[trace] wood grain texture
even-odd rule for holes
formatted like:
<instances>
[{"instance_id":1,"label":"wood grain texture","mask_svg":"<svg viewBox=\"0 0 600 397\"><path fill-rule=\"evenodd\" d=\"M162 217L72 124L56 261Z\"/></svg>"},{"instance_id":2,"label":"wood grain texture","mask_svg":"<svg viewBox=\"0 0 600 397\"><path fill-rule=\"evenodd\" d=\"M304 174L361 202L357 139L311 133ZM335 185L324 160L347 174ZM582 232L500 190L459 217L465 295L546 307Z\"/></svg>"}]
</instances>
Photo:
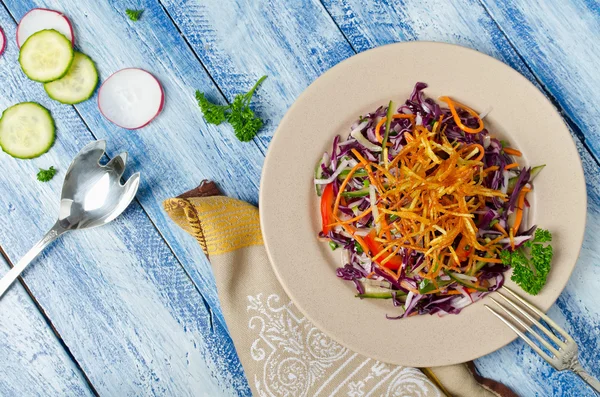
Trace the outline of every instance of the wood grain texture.
<instances>
[{"instance_id":1,"label":"wood grain texture","mask_svg":"<svg viewBox=\"0 0 600 397\"><path fill-rule=\"evenodd\" d=\"M597 103L600 78L598 71L600 56L598 41L600 33L600 2L594 0L544 1L514 0L500 1L480 0L483 5L522 56L524 60L545 88L566 114L577 126L596 158L600 160L600 108Z\"/></svg>"},{"instance_id":2,"label":"wood grain texture","mask_svg":"<svg viewBox=\"0 0 600 397\"><path fill-rule=\"evenodd\" d=\"M138 199L213 309L217 320L223 322L210 265L196 242L168 218L162 209L162 201L195 187L203 179L216 180L225 194L256 204L262 164L264 156L254 143L240 143L228 126L206 125L194 97L196 88L207 93L208 98L221 103L222 97L157 0L137 2L134 7L144 9L143 17L137 22L130 21L123 11L133 5L126 1L83 2L75 0L47 1L10 1L5 2L17 20L32 7L41 6L60 10L70 17L75 26L76 45L96 61L101 80L105 79L117 70L127 67L140 67L154 74L161 82L166 93L166 104L160 116L142 130L130 131L117 127L102 116L97 109L97 94L89 100L75 107L96 138L108 140L108 150L112 153L129 152L130 170L143 170L143 174Z\"/></svg>"},{"instance_id":3,"label":"wood grain texture","mask_svg":"<svg viewBox=\"0 0 600 397\"><path fill-rule=\"evenodd\" d=\"M440 0L395 2L374 2L359 0L325 0L324 4L353 46L358 51L397 41L421 40L451 42L473 48L502 60L526 76L536 84L535 78L483 8L476 1L464 0L448 2ZM594 292L600 288L600 256L598 252L599 242L593 238L600 204L598 184L594 183L600 176L597 163L576 138L584 164L588 186L588 227L584 247L575 272L566 289L550 312L553 318L562 320L561 324L580 342L580 346L589 346L581 352L582 361L598 375L597 358L597 347L600 343L600 313L593 301ZM484 376L502 381L522 396L539 395L562 395L576 396L593 395L591 391L572 374L557 373L522 342L518 341L492 354L477 360L477 366Z\"/></svg>"},{"instance_id":4,"label":"wood grain texture","mask_svg":"<svg viewBox=\"0 0 600 397\"><path fill-rule=\"evenodd\" d=\"M457 0L450 2L442 0L406 1L395 0L374 2L367 0L323 0L323 4L327 9L336 23L357 52L383 45L398 42L419 40L452 43L475 49L503 61L533 81L533 77L509 43L476 0ZM442 64L439 70L443 70Z\"/></svg>"},{"instance_id":5,"label":"wood grain texture","mask_svg":"<svg viewBox=\"0 0 600 397\"><path fill-rule=\"evenodd\" d=\"M259 91L254 103L259 115L265 120L265 125L259 137L261 147L265 152L277 124L298 95L318 76L333 66L354 53L346 41L317 0L300 0L296 1L246 0L162 0L163 4L215 81L230 101L238 93L247 91L260 76L265 74L269 76Z\"/></svg>"},{"instance_id":6,"label":"wood grain texture","mask_svg":"<svg viewBox=\"0 0 600 397\"><path fill-rule=\"evenodd\" d=\"M135 202L124 215L108 226L67 235L48 249L24 274L25 281L98 392L103 395L247 395L249 391L233 346L222 324L212 321L205 301L140 206ZM18 67L16 46L11 41L0 61L3 93L0 97L0 110L22 100L38 101L50 110L57 124L57 142L48 154L31 161L16 160L1 154L2 169L11 170L0 174L1 195L0 240L11 261L20 258L47 229L56 215L62 179L70 161L81 147L94 138L73 107L58 104L47 97L41 86L26 79ZM156 179L160 179L164 185L184 182L171 180L147 164L154 162L165 165L164 174L203 152L198 148L193 154L183 151L187 147L170 148L178 158L161 159L161 153L151 152L152 147L159 147L169 140L177 142L176 135L190 118L180 121L186 112L174 110L185 103L184 94L172 94L173 101L157 121L156 129L131 133L107 124L102 129L114 131L109 146L109 155L134 147L141 154L133 153L130 170L141 169L144 181L140 194L142 200L155 194L160 194ZM116 53L116 42L129 40L123 31L120 38L100 31L102 27L129 24L122 15L123 7L111 11L115 20L108 24L109 10L89 9L75 14L83 23L99 24L88 37L78 28L79 46L96 60L103 78L108 74L103 61L106 57L129 66L137 60L126 61L133 47L146 52L146 59L152 59L154 50L146 48L143 42L130 42L122 53ZM58 176L46 185L35 181L36 168L54 165L59 171ZM4 8L0 7L0 23L9 38L15 35L15 25ZM31 6L15 2L6 4L17 19ZM176 93L179 80L164 76L166 91ZM101 48L112 48L113 53L95 54L86 47L91 42ZM96 112L95 101L88 101L89 113ZM153 142L149 144L140 137L146 132ZM172 130L175 137L166 137L162 131ZM218 151L214 150L208 156L219 157ZM199 146L204 141L200 140L188 146ZM154 141L158 136L164 139L163 144ZM102 44L97 43L103 38L110 40ZM185 94L193 97L191 87ZM57 9L57 4L43 4ZM244 159L230 161L251 162ZM199 77L190 73L190 79ZM204 164L210 170L210 161Z\"/></svg>"},{"instance_id":7,"label":"wood grain texture","mask_svg":"<svg viewBox=\"0 0 600 397\"><path fill-rule=\"evenodd\" d=\"M82 374L53 333L29 296L21 285L17 283L2 299L0 306L0 346L0 396L45 396L49 395L76 396L92 396L92 392ZM0 255L0 277L6 274L9 269L8 263Z\"/></svg>"}]
</instances>

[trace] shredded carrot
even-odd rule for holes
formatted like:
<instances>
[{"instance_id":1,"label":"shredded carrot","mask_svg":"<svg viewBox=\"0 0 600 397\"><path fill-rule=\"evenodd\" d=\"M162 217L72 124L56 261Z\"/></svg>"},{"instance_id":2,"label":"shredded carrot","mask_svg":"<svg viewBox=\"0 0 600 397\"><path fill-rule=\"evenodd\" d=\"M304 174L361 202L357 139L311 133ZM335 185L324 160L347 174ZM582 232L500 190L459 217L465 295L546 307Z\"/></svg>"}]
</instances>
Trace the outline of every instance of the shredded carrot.
<instances>
[{"instance_id":1,"label":"shredded carrot","mask_svg":"<svg viewBox=\"0 0 600 397\"><path fill-rule=\"evenodd\" d=\"M497 166L492 166L487 168L482 171L483 173L487 173L495 171L499 169L499 167Z\"/></svg>"},{"instance_id":2,"label":"shredded carrot","mask_svg":"<svg viewBox=\"0 0 600 397\"><path fill-rule=\"evenodd\" d=\"M383 124L387 121L387 117L383 117L377 124L375 128L375 134L377 141L382 142L383 140L383 139L380 134L380 130Z\"/></svg>"},{"instance_id":3,"label":"shredded carrot","mask_svg":"<svg viewBox=\"0 0 600 397\"><path fill-rule=\"evenodd\" d=\"M462 294L462 292L457 290L450 290L445 293L447 295L457 295Z\"/></svg>"},{"instance_id":4,"label":"shredded carrot","mask_svg":"<svg viewBox=\"0 0 600 397\"><path fill-rule=\"evenodd\" d=\"M397 276L396 275L393 271L388 268L384 266L380 266L379 269L383 270L385 272L393 278L397 280Z\"/></svg>"},{"instance_id":5,"label":"shredded carrot","mask_svg":"<svg viewBox=\"0 0 600 397\"><path fill-rule=\"evenodd\" d=\"M493 246L499 242L501 240L505 238L505 236L503 235L501 236L500 236L493 240L488 243L487 246Z\"/></svg>"},{"instance_id":6,"label":"shredded carrot","mask_svg":"<svg viewBox=\"0 0 600 397\"><path fill-rule=\"evenodd\" d=\"M339 221L339 217L337 217L337 214L339 209L339 205L342 198L342 194L344 190L348 184L354 174L358 169L363 167L363 164L359 163L352 168L340 186L336 200L334 204L333 213L335 218L336 217Z\"/></svg>"},{"instance_id":7,"label":"shredded carrot","mask_svg":"<svg viewBox=\"0 0 600 397\"><path fill-rule=\"evenodd\" d=\"M478 133L484 129L484 125L483 120L480 119L478 113L472 109L465 105L455 101L448 97L443 96L438 99L447 103L452 114L455 122L460 129L468 133ZM478 119L479 123L478 127L474 129L464 125L461 120L456 109L457 106L463 109L468 112L472 116Z\"/></svg>"},{"instance_id":8,"label":"shredded carrot","mask_svg":"<svg viewBox=\"0 0 600 397\"><path fill-rule=\"evenodd\" d=\"M515 214L515 221L512 230L514 235L515 234L516 234L519 228L522 221L524 204L526 195L531 190L525 187L524 187L519 194L519 196L517 202Z\"/></svg>"},{"instance_id":9,"label":"shredded carrot","mask_svg":"<svg viewBox=\"0 0 600 397\"><path fill-rule=\"evenodd\" d=\"M387 120L387 117L383 117L377 124L375 128L375 132L376 138L380 144L383 140L383 139L380 134L380 130L383 125ZM392 114L392 119L403 119L403 118L412 120L414 117L414 115L402 114L394 114L393 116Z\"/></svg>"},{"instance_id":10,"label":"shredded carrot","mask_svg":"<svg viewBox=\"0 0 600 397\"><path fill-rule=\"evenodd\" d=\"M473 257L474 261L475 260L483 262L496 263L502 263L502 261L501 259L493 258L482 257L475 255Z\"/></svg>"},{"instance_id":11,"label":"shredded carrot","mask_svg":"<svg viewBox=\"0 0 600 397\"><path fill-rule=\"evenodd\" d=\"M509 231L509 236L511 249L513 250L515 249L514 232L512 228L510 228Z\"/></svg>"},{"instance_id":12,"label":"shredded carrot","mask_svg":"<svg viewBox=\"0 0 600 397\"><path fill-rule=\"evenodd\" d=\"M508 148L507 146L507 148L503 148L503 150L506 154L515 156L520 157L522 156L522 153L518 150L512 148Z\"/></svg>"},{"instance_id":13,"label":"shredded carrot","mask_svg":"<svg viewBox=\"0 0 600 397\"><path fill-rule=\"evenodd\" d=\"M369 207L359 215L347 220L335 222L327 226L332 227L344 224L350 224L357 221L361 219L365 216L371 213L373 207Z\"/></svg>"},{"instance_id":14,"label":"shredded carrot","mask_svg":"<svg viewBox=\"0 0 600 397\"><path fill-rule=\"evenodd\" d=\"M510 170L510 169L518 167L519 165L519 164L515 162L510 164L509 164L504 167L505 170Z\"/></svg>"},{"instance_id":15,"label":"shredded carrot","mask_svg":"<svg viewBox=\"0 0 600 397\"><path fill-rule=\"evenodd\" d=\"M482 145L476 144L472 144L463 149L463 152L470 152L469 154L470 156L472 152L471 148L475 148L478 149L478 156L475 158L469 158L469 160L475 161L479 161L483 158L484 154L484 149Z\"/></svg>"},{"instance_id":16,"label":"shredded carrot","mask_svg":"<svg viewBox=\"0 0 600 397\"><path fill-rule=\"evenodd\" d=\"M500 232L505 236L509 235L508 234L504 228L498 223L496 223L493 227Z\"/></svg>"},{"instance_id":17,"label":"shredded carrot","mask_svg":"<svg viewBox=\"0 0 600 397\"><path fill-rule=\"evenodd\" d=\"M355 234L356 230L352 226L344 224L341 225L348 234L352 235L354 239L358 242L361 247L366 255L370 257L368 247L364 240L359 235Z\"/></svg>"}]
</instances>

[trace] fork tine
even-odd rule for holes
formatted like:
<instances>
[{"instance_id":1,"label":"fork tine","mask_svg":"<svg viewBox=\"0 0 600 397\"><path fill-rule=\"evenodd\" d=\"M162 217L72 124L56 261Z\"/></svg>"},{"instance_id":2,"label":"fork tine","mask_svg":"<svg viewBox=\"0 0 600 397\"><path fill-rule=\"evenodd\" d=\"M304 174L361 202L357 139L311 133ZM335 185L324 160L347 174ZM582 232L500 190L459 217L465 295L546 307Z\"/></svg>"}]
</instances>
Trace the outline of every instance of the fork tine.
<instances>
[{"instance_id":1,"label":"fork tine","mask_svg":"<svg viewBox=\"0 0 600 397\"><path fill-rule=\"evenodd\" d=\"M106 167L114 170L118 175L120 177L122 176L125 170L128 154L127 152L123 152L109 161L106 165Z\"/></svg>"},{"instance_id":2,"label":"fork tine","mask_svg":"<svg viewBox=\"0 0 600 397\"><path fill-rule=\"evenodd\" d=\"M550 330L544 326L526 311L521 308L511 300L501 293L499 291L498 294L500 296L521 314L527 318L531 323L536 325L537 329L538 328L555 343L561 348L565 347L565 342L556 337Z\"/></svg>"},{"instance_id":3,"label":"fork tine","mask_svg":"<svg viewBox=\"0 0 600 397\"><path fill-rule=\"evenodd\" d=\"M483 305L489 310L509 327L516 333L535 351L543 358L547 361L550 362L552 359L542 350L534 343L520 330L502 315L488 305Z\"/></svg>"},{"instance_id":4,"label":"fork tine","mask_svg":"<svg viewBox=\"0 0 600 397\"><path fill-rule=\"evenodd\" d=\"M94 161L100 161L106 150L106 140L98 140L92 142L84 147L78 154L77 156L85 156L89 158Z\"/></svg>"},{"instance_id":5,"label":"fork tine","mask_svg":"<svg viewBox=\"0 0 600 397\"><path fill-rule=\"evenodd\" d=\"M522 298L509 288L505 286L503 288L508 292L521 303L528 308L541 317L548 324L557 331L568 341L574 342L570 335L559 326L544 313L540 310L535 307Z\"/></svg>"},{"instance_id":6,"label":"fork tine","mask_svg":"<svg viewBox=\"0 0 600 397\"><path fill-rule=\"evenodd\" d=\"M503 305L499 302L494 299L495 298L489 297L494 302L507 314L515 321L518 323L533 335L534 335L537 340L557 357L559 356L559 352L545 340L535 332L533 328L519 318L511 312ZM521 312L521 310L518 311Z\"/></svg>"},{"instance_id":7,"label":"fork tine","mask_svg":"<svg viewBox=\"0 0 600 397\"><path fill-rule=\"evenodd\" d=\"M138 172L134 174L126 181L124 187L131 192L132 198L134 197L139 187L140 179L141 174Z\"/></svg>"}]
</instances>

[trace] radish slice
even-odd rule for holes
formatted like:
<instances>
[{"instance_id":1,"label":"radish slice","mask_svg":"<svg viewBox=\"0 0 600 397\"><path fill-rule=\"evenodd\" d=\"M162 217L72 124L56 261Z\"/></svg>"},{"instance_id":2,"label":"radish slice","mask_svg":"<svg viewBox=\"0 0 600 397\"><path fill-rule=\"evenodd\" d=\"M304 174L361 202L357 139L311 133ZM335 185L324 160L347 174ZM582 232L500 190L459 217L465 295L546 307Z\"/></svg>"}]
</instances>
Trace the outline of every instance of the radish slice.
<instances>
[{"instance_id":1,"label":"radish slice","mask_svg":"<svg viewBox=\"0 0 600 397\"><path fill-rule=\"evenodd\" d=\"M130 129L139 129L151 122L162 110L164 103L164 92L158 80L151 74L145 70L134 68L127 68L116 72L107 79L99 89L98 104L101 113L110 121L123 128Z\"/></svg>"},{"instance_id":2,"label":"radish slice","mask_svg":"<svg viewBox=\"0 0 600 397\"><path fill-rule=\"evenodd\" d=\"M19 49L31 35L42 30L53 29L64 35L73 44L74 39L73 29L71 23L65 15L57 11L40 8L34 8L27 13L20 21L17 28L17 44Z\"/></svg>"},{"instance_id":3,"label":"radish slice","mask_svg":"<svg viewBox=\"0 0 600 397\"><path fill-rule=\"evenodd\" d=\"M0 28L0 54L1 56L4 51L6 46L6 38L4 33L1 27Z\"/></svg>"}]
</instances>

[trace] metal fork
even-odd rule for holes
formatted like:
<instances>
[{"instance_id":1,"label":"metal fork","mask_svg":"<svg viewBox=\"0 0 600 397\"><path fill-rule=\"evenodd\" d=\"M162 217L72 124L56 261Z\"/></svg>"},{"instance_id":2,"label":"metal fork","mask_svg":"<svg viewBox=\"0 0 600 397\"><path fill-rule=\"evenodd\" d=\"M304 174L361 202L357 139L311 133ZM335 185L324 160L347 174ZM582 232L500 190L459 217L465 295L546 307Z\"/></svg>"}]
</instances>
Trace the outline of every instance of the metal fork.
<instances>
[{"instance_id":1,"label":"metal fork","mask_svg":"<svg viewBox=\"0 0 600 397\"><path fill-rule=\"evenodd\" d=\"M498 305L505 314L501 314L493 308L487 305L485 307L512 329L516 333L537 353L558 371L568 370L573 371L600 395L600 382L591 376L580 364L578 358L578 346L571 336L540 310L526 301L510 289L503 286L502 291L508 292L520 305L500 292L499 295L518 313L529 321L529 324L516 315L503 304L491 297L489 298ZM550 327L561 335L564 339L557 337L553 332L543 325L522 307L523 306L527 308L545 321ZM515 323L522 327L531 334L551 353L550 355L533 342ZM551 344L534 330L531 325L534 325L546 335L555 345Z\"/></svg>"}]
</instances>

